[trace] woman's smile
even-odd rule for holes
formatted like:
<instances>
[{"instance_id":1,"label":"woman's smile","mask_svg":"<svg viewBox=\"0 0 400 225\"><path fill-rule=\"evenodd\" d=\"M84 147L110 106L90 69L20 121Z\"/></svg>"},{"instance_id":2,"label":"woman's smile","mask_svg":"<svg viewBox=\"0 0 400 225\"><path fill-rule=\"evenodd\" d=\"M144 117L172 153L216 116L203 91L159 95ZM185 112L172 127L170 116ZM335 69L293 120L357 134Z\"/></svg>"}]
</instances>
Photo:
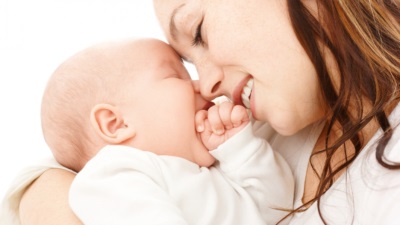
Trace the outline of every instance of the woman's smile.
<instances>
[{"instance_id":1,"label":"woman's smile","mask_svg":"<svg viewBox=\"0 0 400 225\"><path fill-rule=\"evenodd\" d=\"M247 108L250 108L250 98L253 86L253 77L249 75L250 76L245 77L242 81L240 81L234 90L232 96L232 100L235 104L239 105L243 105Z\"/></svg>"}]
</instances>

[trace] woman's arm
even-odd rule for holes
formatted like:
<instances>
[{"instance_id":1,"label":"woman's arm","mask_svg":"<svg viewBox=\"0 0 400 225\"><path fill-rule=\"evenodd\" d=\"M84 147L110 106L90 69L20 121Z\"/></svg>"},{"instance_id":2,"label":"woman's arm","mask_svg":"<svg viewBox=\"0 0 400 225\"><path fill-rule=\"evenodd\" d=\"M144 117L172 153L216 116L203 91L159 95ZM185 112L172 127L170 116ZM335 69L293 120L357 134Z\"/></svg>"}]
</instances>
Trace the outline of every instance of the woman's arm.
<instances>
[{"instance_id":1,"label":"woman's arm","mask_svg":"<svg viewBox=\"0 0 400 225\"><path fill-rule=\"evenodd\" d=\"M25 192L21 200L19 209L20 213L21 224L24 225L82 225L78 218L74 215L68 204L68 194L70 186L75 176L73 173L60 169L49 169L40 176Z\"/></svg>"}]
</instances>

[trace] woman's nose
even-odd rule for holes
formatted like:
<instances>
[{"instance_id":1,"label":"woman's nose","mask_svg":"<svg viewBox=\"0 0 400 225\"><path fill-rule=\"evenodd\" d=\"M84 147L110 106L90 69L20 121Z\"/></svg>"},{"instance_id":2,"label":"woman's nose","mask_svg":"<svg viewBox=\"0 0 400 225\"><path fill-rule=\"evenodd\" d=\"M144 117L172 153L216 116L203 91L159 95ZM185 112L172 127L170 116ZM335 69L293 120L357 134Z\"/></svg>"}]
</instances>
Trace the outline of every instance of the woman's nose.
<instances>
[{"instance_id":1,"label":"woman's nose","mask_svg":"<svg viewBox=\"0 0 400 225\"><path fill-rule=\"evenodd\" d=\"M200 85L199 80L192 80L192 83L195 93L200 93L201 92L200 89Z\"/></svg>"},{"instance_id":2,"label":"woman's nose","mask_svg":"<svg viewBox=\"0 0 400 225\"><path fill-rule=\"evenodd\" d=\"M213 99L207 99L202 96L200 90L200 85L199 80L192 80L192 84L194 89L196 101L196 111L201 110L206 110L211 107L211 106L215 104L211 101Z\"/></svg>"},{"instance_id":3,"label":"woman's nose","mask_svg":"<svg viewBox=\"0 0 400 225\"><path fill-rule=\"evenodd\" d=\"M221 86L224 76L222 68L221 68L214 66L209 65L205 65L202 67L197 66L196 68L198 73L199 79L198 85L201 93L203 97L209 100L212 100L224 94L222 92Z\"/></svg>"}]
</instances>

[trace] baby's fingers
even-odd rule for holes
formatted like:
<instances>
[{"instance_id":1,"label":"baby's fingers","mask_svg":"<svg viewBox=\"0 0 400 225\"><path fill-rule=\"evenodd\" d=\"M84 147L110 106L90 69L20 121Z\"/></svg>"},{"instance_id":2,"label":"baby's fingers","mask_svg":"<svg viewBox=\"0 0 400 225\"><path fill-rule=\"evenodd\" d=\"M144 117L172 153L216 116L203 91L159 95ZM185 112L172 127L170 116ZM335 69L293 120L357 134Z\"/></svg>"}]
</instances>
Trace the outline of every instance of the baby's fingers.
<instances>
[{"instance_id":1,"label":"baby's fingers","mask_svg":"<svg viewBox=\"0 0 400 225\"><path fill-rule=\"evenodd\" d=\"M229 129L233 128L232 117L232 115L231 114L234 107L234 104L230 102L224 102L219 105L219 115L222 122L225 128L225 129Z\"/></svg>"},{"instance_id":2,"label":"baby's fingers","mask_svg":"<svg viewBox=\"0 0 400 225\"><path fill-rule=\"evenodd\" d=\"M211 128L213 132L214 133L218 135L222 135L224 132L225 131L223 122L222 121L219 114L219 106L217 105L215 105L208 110L208 120L210 124Z\"/></svg>"},{"instance_id":3,"label":"baby's fingers","mask_svg":"<svg viewBox=\"0 0 400 225\"><path fill-rule=\"evenodd\" d=\"M203 132L205 129L205 121L207 118L207 114L209 113L205 110L201 110L197 112L195 116L195 120L196 130L198 132Z\"/></svg>"},{"instance_id":4,"label":"baby's fingers","mask_svg":"<svg viewBox=\"0 0 400 225\"><path fill-rule=\"evenodd\" d=\"M246 110L243 106L237 105L235 105L232 110L231 117L231 122L232 120L233 127L237 127L243 124L243 123L247 123L250 120L248 114Z\"/></svg>"}]
</instances>

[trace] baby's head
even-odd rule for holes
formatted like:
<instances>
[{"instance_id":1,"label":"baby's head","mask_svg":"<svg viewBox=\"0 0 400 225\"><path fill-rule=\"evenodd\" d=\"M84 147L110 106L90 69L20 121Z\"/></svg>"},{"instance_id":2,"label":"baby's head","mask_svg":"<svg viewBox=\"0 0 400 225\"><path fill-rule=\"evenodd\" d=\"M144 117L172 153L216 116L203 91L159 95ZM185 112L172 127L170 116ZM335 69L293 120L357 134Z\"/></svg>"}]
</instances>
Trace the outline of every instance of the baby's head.
<instances>
[{"instance_id":1,"label":"baby's head","mask_svg":"<svg viewBox=\"0 0 400 225\"><path fill-rule=\"evenodd\" d=\"M42 104L42 127L45 139L58 162L78 172L103 146L110 144L122 144L163 155L169 155L183 157L202 166L210 166L214 160L202 143L199 136L195 130L194 118L195 112L209 106L209 102L205 101L195 89L188 73L184 67L180 58L172 48L164 42L153 39L137 39L105 43L93 46L78 53L67 60L58 67L50 79L44 94Z\"/></svg>"}]
</instances>

